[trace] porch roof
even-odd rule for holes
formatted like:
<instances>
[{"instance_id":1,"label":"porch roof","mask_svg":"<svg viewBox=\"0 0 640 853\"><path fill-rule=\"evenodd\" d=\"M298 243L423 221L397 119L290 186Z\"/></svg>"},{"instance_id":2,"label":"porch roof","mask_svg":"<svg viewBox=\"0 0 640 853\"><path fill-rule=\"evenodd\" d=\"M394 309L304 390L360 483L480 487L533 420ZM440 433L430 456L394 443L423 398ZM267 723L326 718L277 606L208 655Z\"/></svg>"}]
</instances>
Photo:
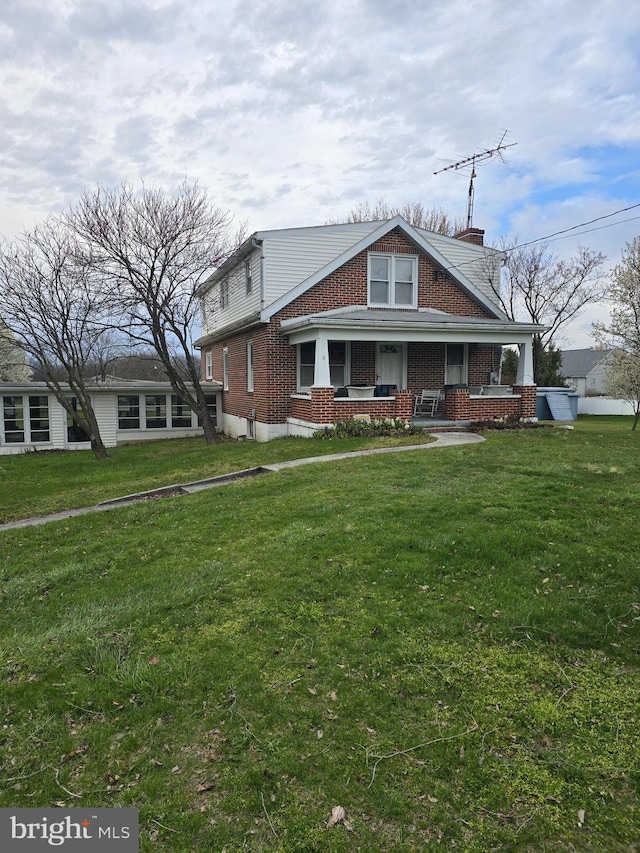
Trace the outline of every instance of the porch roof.
<instances>
[{"instance_id":1,"label":"porch roof","mask_svg":"<svg viewBox=\"0 0 640 853\"><path fill-rule=\"evenodd\" d=\"M531 339L531 334L544 331L544 326L528 323L455 315L434 309L403 310L371 309L364 306L350 306L284 320L281 324L281 334L288 335L291 344L316 339L321 334L332 339L343 340L432 341L481 342L492 343L516 343Z\"/></svg>"}]
</instances>

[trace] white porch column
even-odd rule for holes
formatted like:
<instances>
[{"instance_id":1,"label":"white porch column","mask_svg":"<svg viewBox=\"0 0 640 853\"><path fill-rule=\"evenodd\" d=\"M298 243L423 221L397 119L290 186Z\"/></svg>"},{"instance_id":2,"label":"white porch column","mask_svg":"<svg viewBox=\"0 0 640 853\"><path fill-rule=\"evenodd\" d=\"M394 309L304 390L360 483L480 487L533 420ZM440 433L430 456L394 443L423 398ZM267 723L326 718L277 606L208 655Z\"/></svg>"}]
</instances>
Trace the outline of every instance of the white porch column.
<instances>
[{"instance_id":1,"label":"white porch column","mask_svg":"<svg viewBox=\"0 0 640 853\"><path fill-rule=\"evenodd\" d=\"M315 355L314 378L313 387L331 387L328 345L328 339L323 334L316 339L315 346Z\"/></svg>"},{"instance_id":2,"label":"white porch column","mask_svg":"<svg viewBox=\"0 0 640 853\"><path fill-rule=\"evenodd\" d=\"M533 356L533 340L530 338L519 345L519 355L516 384L520 386L534 385Z\"/></svg>"}]
</instances>

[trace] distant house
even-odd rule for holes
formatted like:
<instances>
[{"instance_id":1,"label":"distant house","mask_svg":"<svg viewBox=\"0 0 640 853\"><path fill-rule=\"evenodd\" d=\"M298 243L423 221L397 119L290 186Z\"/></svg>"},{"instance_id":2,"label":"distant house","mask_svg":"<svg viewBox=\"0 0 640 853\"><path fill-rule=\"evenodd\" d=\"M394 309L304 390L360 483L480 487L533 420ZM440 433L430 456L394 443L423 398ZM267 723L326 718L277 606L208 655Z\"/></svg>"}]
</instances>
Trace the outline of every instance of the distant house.
<instances>
[{"instance_id":1,"label":"distant house","mask_svg":"<svg viewBox=\"0 0 640 853\"><path fill-rule=\"evenodd\" d=\"M313 431L354 415L412 419L415 398L425 389L438 389L443 396L442 415L456 421L512 415L534 418L536 405L531 336L542 327L510 321L495 302L490 283L499 281L501 253L483 245L483 231L472 227L454 238L416 228L397 215L389 220L255 232L201 287L202 333L195 346L201 350L203 379L222 384L219 426L225 434L263 440L289 435L311 435ZM521 357L512 394L490 393L500 370L502 346L517 345Z\"/></svg>"},{"instance_id":2,"label":"distant house","mask_svg":"<svg viewBox=\"0 0 640 853\"><path fill-rule=\"evenodd\" d=\"M606 371L610 357L610 350L579 349L563 351L561 364L559 372L569 386L573 387L578 395L582 397L589 395L603 395L607 393L606 382Z\"/></svg>"},{"instance_id":3,"label":"distant house","mask_svg":"<svg viewBox=\"0 0 640 853\"><path fill-rule=\"evenodd\" d=\"M177 438L200 435L203 431L194 412L173 391L169 383L140 380L122 380L112 376L103 381L96 381L92 387L92 400L105 447L114 447L120 444L166 438ZM80 429L43 382L0 382L0 456L39 450L89 449L90 445L87 435ZM212 383L208 390L208 402L210 411L215 420L218 414L219 387ZM73 405L75 400L70 391L69 397Z\"/></svg>"}]
</instances>

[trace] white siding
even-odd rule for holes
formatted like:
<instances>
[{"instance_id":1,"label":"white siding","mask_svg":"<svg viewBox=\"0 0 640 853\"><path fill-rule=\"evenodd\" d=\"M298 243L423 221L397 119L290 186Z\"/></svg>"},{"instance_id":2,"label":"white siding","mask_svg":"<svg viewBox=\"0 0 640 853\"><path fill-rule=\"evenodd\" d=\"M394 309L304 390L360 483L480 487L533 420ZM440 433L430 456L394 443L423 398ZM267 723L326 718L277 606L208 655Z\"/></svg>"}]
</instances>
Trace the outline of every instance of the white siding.
<instances>
[{"instance_id":1,"label":"white siding","mask_svg":"<svg viewBox=\"0 0 640 853\"><path fill-rule=\"evenodd\" d=\"M210 334L219 329L238 322L260 311L260 254L259 250L254 250L249 257L252 271L252 290L250 294L246 293L245 259L241 260L221 281L215 283L204 295L202 317L202 336ZM225 308L220 308L220 297L221 285L225 278L228 282L229 290L229 305Z\"/></svg>"},{"instance_id":2,"label":"white siding","mask_svg":"<svg viewBox=\"0 0 640 853\"><path fill-rule=\"evenodd\" d=\"M57 400L54 395L50 394L49 399L50 434L52 446L57 449L62 449L66 447L67 416L66 411Z\"/></svg>"},{"instance_id":3,"label":"white siding","mask_svg":"<svg viewBox=\"0 0 640 853\"><path fill-rule=\"evenodd\" d=\"M378 227L380 223L357 223L323 229L312 228L282 233L274 232L273 236L265 237L263 246L265 281L264 308L272 303L354 245Z\"/></svg>"},{"instance_id":4,"label":"white siding","mask_svg":"<svg viewBox=\"0 0 640 853\"><path fill-rule=\"evenodd\" d=\"M101 437L105 447L115 447L117 444L117 394L113 393L107 393L92 396L92 402L99 426Z\"/></svg>"},{"instance_id":5,"label":"white siding","mask_svg":"<svg viewBox=\"0 0 640 853\"><path fill-rule=\"evenodd\" d=\"M490 284L490 278L497 282L499 287L501 264L501 254L488 247L480 247L472 243L421 229L416 229L449 263L449 272L454 278L458 272L466 278L495 305L496 299Z\"/></svg>"}]
</instances>

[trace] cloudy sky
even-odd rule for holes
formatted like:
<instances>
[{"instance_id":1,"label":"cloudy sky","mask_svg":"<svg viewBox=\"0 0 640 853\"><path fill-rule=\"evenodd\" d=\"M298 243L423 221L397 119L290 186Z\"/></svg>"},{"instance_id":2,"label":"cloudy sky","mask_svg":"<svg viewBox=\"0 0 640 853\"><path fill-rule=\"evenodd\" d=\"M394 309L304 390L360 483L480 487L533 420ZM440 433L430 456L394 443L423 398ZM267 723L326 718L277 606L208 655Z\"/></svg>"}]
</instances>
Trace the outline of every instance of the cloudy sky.
<instances>
[{"instance_id":1,"label":"cloudy sky","mask_svg":"<svg viewBox=\"0 0 640 853\"><path fill-rule=\"evenodd\" d=\"M216 204L231 211L252 230L319 224L339 219L360 201L419 201L465 219L469 171L434 172L473 153L492 148L508 129L506 163L494 159L477 166L474 225L487 229L487 243L509 233L528 241L640 204L640 3L623 0L322 0L1 0L0 19L0 233L10 237L75 200L83 187L112 186L124 181L174 187L186 178L200 181ZM580 243L605 252L613 264L627 241L640 233L640 206L576 230L550 244L561 255L571 255ZM587 346L594 311L572 327L570 346Z\"/></svg>"}]
</instances>

